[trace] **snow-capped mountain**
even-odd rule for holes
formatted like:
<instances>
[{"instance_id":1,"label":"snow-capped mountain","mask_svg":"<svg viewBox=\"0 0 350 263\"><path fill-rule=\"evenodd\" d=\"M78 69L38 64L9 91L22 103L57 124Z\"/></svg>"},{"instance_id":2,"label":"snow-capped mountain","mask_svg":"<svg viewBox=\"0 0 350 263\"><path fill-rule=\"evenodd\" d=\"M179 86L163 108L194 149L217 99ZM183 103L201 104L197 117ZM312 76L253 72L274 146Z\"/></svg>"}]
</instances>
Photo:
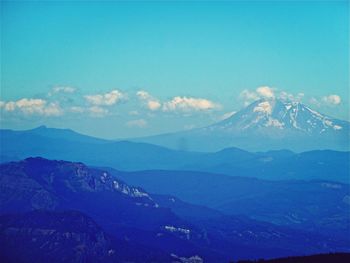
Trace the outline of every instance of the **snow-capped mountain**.
<instances>
[{"instance_id":1,"label":"snow-capped mountain","mask_svg":"<svg viewBox=\"0 0 350 263\"><path fill-rule=\"evenodd\" d=\"M261 99L249 105L249 106L230 117L218 123L203 129L204 130L223 130L234 133L237 132L247 132L249 131L255 133L264 130L286 130L290 132L298 132L311 135L318 135L324 133L332 133L337 134L343 129L349 129L349 123L332 118L329 117L318 112L299 102L288 101L284 101L276 99ZM266 132L266 136L270 133ZM270 135L274 135L272 132Z\"/></svg>"},{"instance_id":2,"label":"snow-capped mountain","mask_svg":"<svg viewBox=\"0 0 350 263\"><path fill-rule=\"evenodd\" d=\"M283 149L287 149L299 152L318 149L349 150L350 126L349 122L336 119L320 113L304 104L299 102L276 99L261 99L249 105L228 118L212 125L205 127L182 132L143 138L140 141L146 142L177 149L184 149L198 151L217 151L229 147L237 147L252 151L263 151Z\"/></svg>"}]
</instances>

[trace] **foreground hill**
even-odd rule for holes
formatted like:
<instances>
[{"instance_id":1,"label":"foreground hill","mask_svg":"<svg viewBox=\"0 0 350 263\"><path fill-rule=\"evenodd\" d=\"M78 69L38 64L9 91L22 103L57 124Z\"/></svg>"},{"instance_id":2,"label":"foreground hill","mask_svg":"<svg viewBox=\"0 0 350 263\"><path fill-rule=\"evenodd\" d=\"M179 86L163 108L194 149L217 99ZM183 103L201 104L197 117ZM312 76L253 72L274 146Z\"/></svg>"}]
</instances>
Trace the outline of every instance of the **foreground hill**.
<instances>
[{"instance_id":1,"label":"foreground hill","mask_svg":"<svg viewBox=\"0 0 350 263\"><path fill-rule=\"evenodd\" d=\"M90 262L112 262L112 257L109 257L109 251L113 251L111 241L98 225L94 221L82 214L77 212L69 212L59 213L43 211L35 211L16 215L6 215L0 216L0 243L1 247L0 254L0 259L4 262L71 262L73 258L80 262L84 261L88 258Z\"/></svg>"},{"instance_id":2,"label":"foreground hill","mask_svg":"<svg viewBox=\"0 0 350 263\"><path fill-rule=\"evenodd\" d=\"M57 251L64 251L65 244L79 248L80 254L76 257L84 257L92 253L96 256L96 261L108 258L116 251L118 258L135 261L142 257L147 262L168 262L177 258L200 258L207 262L226 262L230 259L272 257L348 250L348 240L341 236L325 235L316 232L292 229L288 227L266 223L239 216L228 216L214 210L180 201L176 197L153 195L140 188L128 185L106 170L90 168L81 163L75 163L63 161L52 161L40 158L30 158L25 160L0 165L0 220L1 242L7 243L6 256L12 257L11 251L22 251L30 256L43 255L51 255L53 247L57 242ZM66 254L61 255L69 257L77 251L68 249ZM138 253L130 255L128 251L137 248ZM30 212L39 209L43 212ZM91 248L88 253L84 248ZM79 211L72 214L71 210ZM121 250L120 246L126 248Z\"/></svg>"}]
</instances>

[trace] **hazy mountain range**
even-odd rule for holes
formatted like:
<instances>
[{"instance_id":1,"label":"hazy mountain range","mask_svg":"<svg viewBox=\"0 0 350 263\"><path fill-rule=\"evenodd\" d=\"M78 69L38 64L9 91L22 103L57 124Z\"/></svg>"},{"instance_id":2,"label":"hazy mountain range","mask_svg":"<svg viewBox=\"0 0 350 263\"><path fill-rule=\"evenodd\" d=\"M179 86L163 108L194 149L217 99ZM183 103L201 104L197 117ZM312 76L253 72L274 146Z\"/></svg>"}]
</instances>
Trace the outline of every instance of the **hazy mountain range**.
<instances>
[{"instance_id":1,"label":"hazy mountain range","mask_svg":"<svg viewBox=\"0 0 350 263\"><path fill-rule=\"evenodd\" d=\"M71 130L53 129L42 126L32 130L22 131L0 130L1 158L2 162L21 159L34 156L39 156L51 159L59 159L73 161L81 161L90 165L111 167L120 170L130 171L159 169L168 170L183 170L200 171L238 176L255 177L274 180L293 179L319 179L343 182L348 183L348 173L350 161L350 153L328 150L317 150L300 153L295 153L288 150L260 152L249 152L235 148L230 148L212 153L193 152L174 150L152 144L123 141L111 141L99 139L79 134Z\"/></svg>"}]
</instances>

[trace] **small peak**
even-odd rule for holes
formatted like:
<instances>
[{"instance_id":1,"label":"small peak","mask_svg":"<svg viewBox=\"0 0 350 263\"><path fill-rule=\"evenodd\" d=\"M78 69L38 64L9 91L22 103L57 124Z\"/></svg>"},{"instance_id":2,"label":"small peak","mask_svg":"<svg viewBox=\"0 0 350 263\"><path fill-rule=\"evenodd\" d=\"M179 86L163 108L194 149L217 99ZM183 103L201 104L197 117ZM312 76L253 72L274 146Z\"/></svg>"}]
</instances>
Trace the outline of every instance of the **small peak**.
<instances>
[{"instance_id":1,"label":"small peak","mask_svg":"<svg viewBox=\"0 0 350 263\"><path fill-rule=\"evenodd\" d=\"M23 159L26 161L41 160L48 160L42 157L38 156L39 157L30 157Z\"/></svg>"},{"instance_id":2,"label":"small peak","mask_svg":"<svg viewBox=\"0 0 350 263\"><path fill-rule=\"evenodd\" d=\"M42 130L47 129L49 128L45 125L40 125L42 126L37 126L39 127L32 129L35 130Z\"/></svg>"},{"instance_id":3,"label":"small peak","mask_svg":"<svg viewBox=\"0 0 350 263\"><path fill-rule=\"evenodd\" d=\"M23 162L29 164L33 164L41 166L45 164L51 163L55 162L50 160L49 160L45 158L38 156L34 156L36 157L29 157L23 160Z\"/></svg>"}]
</instances>

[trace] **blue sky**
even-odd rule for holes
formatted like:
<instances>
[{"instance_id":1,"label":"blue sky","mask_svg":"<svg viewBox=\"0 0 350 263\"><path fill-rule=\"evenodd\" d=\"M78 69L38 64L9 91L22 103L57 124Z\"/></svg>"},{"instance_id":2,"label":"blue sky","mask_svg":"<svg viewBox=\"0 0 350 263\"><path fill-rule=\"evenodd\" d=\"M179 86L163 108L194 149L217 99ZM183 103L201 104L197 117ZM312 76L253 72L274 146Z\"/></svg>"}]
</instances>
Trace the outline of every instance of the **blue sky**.
<instances>
[{"instance_id":1,"label":"blue sky","mask_svg":"<svg viewBox=\"0 0 350 263\"><path fill-rule=\"evenodd\" d=\"M258 87L269 86L278 97L281 92L290 94L322 112L344 119L349 119L349 50L348 1L247 2L45 2L1 2L1 127L23 129L42 124L54 127L72 128L84 133L111 138L147 135L185 129L210 124L239 109L247 103L247 94L253 94Z\"/></svg>"}]
</instances>

